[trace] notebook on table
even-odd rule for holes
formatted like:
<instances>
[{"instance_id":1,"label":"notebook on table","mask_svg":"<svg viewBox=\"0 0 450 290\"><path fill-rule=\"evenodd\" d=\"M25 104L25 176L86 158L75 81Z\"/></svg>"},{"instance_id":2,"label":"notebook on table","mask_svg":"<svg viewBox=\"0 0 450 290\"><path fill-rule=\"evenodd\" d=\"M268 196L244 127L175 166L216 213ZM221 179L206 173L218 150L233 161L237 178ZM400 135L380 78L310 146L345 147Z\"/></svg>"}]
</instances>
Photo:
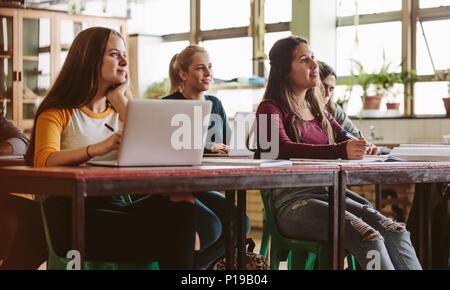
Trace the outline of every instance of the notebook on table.
<instances>
[{"instance_id":1,"label":"notebook on table","mask_svg":"<svg viewBox=\"0 0 450 290\"><path fill-rule=\"evenodd\" d=\"M128 102L126 119L124 125L121 143L118 152L117 160L109 161L92 160L86 163L90 165L107 166L165 166L188 165L197 165L201 164L208 126L202 120L209 119L212 103L208 101L186 100L161 100L133 99Z\"/></svg>"}]
</instances>

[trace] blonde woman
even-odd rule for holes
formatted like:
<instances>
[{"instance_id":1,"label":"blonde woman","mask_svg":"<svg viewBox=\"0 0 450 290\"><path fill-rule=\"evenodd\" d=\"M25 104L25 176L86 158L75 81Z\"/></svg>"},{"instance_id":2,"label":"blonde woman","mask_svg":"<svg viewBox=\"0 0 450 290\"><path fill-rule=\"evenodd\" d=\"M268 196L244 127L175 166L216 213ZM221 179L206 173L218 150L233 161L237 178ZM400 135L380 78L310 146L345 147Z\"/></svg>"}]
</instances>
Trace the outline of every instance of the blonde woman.
<instances>
[{"instance_id":1,"label":"blonde woman","mask_svg":"<svg viewBox=\"0 0 450 290\"><path fill-rule=\"evenodd\" d=\"M219 99L213 96L204 94L208 89L213 79L212 64L208 53L204 48L197 45L190 45L178 54L174 55L170 63L169 73L171 84L170 94L163 99L210 100L213 105L211 111L211 119L209 125L209 132L214 131L207 137L206 152L227 153L228 149L227 143L231 135L231 129L228 123L225 111ZM225 245L224 238L221 234L222 230L222 226L220 222L213 227L211 227L217 217L223 222L226 214L226 201L222 194L213 191L194 194L198 220L196 224L199 235L202 242L197 261L200 267L209 268L213 262L221 257L225 254ZM247 216L247 233L250 229L250 222ZM235 209L237 216L237 209Z\"/></svg>"}]
</instances>

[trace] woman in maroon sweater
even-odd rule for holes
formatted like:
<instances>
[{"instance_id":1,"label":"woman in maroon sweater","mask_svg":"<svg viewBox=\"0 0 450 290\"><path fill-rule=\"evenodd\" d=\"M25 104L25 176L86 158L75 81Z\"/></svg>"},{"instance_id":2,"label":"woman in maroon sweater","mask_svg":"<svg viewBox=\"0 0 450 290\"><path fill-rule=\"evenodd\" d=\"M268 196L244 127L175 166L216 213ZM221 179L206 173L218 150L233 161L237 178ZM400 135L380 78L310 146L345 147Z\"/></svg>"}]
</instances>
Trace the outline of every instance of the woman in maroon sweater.
<instances>
[{"instance_id":1,"label":"woman in maroon sweater","mask_svg":"<svg viewBox=\"0 0 450 290\"><path fill-rule=\"evenodd\" d=\"M325 111L321 96L321 90L318 66L306 40L299 37L292 36L276 41L269 54L271 67L267 86L263 100L257 110L258 133L267 130L269 141L272 145L276 140L270 140L271 124L278 124L278 158L286 159L296 157L302 158L355 159L362 159L365 154L378 154L378 148L371 146L362 138L354 140L347 137L341 133L342 127ZM422 269L410 241L409 234L403 226L391 220L372 208L367 200L347 189L345 218L346 224L346 248L355 256L362 269ZM298 188L294 189L274 189L268 191L268 197L280 231L284 235L293 239L327 241L328 196L328 188ZM275 123L270 119L276 117ZM261 118L264 114L266 118Z\"/></svg>"}]
</instances>

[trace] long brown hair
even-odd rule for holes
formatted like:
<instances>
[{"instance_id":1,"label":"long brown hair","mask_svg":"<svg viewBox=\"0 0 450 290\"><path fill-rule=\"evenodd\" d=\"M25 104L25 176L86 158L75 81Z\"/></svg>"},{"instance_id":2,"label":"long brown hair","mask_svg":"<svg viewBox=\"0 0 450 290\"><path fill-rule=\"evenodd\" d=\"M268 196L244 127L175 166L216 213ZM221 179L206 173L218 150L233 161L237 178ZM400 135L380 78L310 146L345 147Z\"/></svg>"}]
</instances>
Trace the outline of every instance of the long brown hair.
<instances>
[{"instance_id":1,"label":"long brown hair","mask_svg":"<svg viewBox=\"0 0 450 290\"><path fill-rule=\"evenodd\" d=\"M178 73L181 71L188 72L189 67L192 63L192 58L195 54L199 52L203 53L207 52L205 48L197 45L189 45L179 53L175 54L172 58L170 62L169 69L169 76L171 85L170 88L170 94L177 92L182 92L184 88L183 81Z\"/></svg>"},{"instance_id":2,"label":"long brown hair","mask_svg":"<svg viewBox=\"0 0 450 290\"><path fill-rule=\"evenodd\" d=\"M299 105L294 95L294 91L289 80L288 76L291 71L291 66L294 56L295 49L301 44L308 44L306 39L296 36L291 36L279 40L274 44L269 53L269 57L271 66L267 85L263 99L274 99L280 104L284 111L289 112L289 123L285 131L291 139L297 142L302 142L302 137L301 130L299 125L305 122L302 117L299 109ZM329 144L333 144L335 139L332 127L325 113L323 101L320 99L322 93L319 85L307 90L305 100L309 106L312 113L327 136Z\"/></svg>"},{"instance_id":3,"label":"long brown hair","mask_svg":"<svg viewBox=\"0 0 450 290\"><path fill-rule=\"evenodd\" d=\"M124 39L120 33L112 29L101 27L92 27L81 32L76 36L69 50L67 57L57 78L38 108L34 120L34 125L29 146L25 158L28 165L33 165L33 161L35 148L35 141L36 125L40 114L50 109L65 109L80 108L90 103L96 95L98 88L98 82L104 55L110 35L116 35Z\"/></svg>"},{"instance_id":4,"label":"long brown hair","mask_svg":"<svg viewBox=\"0 0 450 290\"><path fill-rule=\"evenodd\" d=\"M322 83L329 75L333 75L336 79L337 81L337 75L334 69L330 66L324 62L318 60L320 78ZM332 116L336 111L336 106L334 102L330 99L326 105L325 103L325 108Z\"/></svg>"}]
</instances>

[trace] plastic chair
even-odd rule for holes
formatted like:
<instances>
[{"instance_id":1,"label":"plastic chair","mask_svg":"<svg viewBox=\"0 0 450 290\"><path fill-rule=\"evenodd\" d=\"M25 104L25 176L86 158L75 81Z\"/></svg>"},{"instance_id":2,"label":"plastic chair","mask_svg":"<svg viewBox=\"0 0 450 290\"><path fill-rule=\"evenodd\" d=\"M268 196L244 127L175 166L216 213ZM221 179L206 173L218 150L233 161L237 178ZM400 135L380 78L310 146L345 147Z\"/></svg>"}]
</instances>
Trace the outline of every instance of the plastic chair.
<instances>
[{"instance_id":1,"label":"plastic chair","mask_svg":"<svg viewBox=\"0 0 450 290\"><path fill-rule=\"evenodd\" d=\"M312 241L290 239L281 235L276 224L275 219L271 212L266 192L264 190L260 190L261 197L263 202L263 231L261 243L260 254L266 257L270 238L270 268L273 270L278 270L280 261L284 261L288 258L288 270L313 270L317 259L318 265L318 269L328 269L328 247L325 243ZM356 264L354 256L348 253L347 257L350 269L356 270Z\"/></svg>"},{"instance_id":2,"label":"plastic chair","mask_svg":"<svg viewBox=\"0 0 450 290\"><path fill-rule=\"evenodd\" d=\"M135 263L113 262L87 261L85 261L84 268L86 270L159 270L159 265L157 261L146 263ZM66 270L68 263L72 260L67 258L63 258L57 255L53 248L50 234L42 200L38 195L37 200L40 204L41 215L42 217L46 241L48 249L47 270Z\"/></svg>"}]
</instances>

